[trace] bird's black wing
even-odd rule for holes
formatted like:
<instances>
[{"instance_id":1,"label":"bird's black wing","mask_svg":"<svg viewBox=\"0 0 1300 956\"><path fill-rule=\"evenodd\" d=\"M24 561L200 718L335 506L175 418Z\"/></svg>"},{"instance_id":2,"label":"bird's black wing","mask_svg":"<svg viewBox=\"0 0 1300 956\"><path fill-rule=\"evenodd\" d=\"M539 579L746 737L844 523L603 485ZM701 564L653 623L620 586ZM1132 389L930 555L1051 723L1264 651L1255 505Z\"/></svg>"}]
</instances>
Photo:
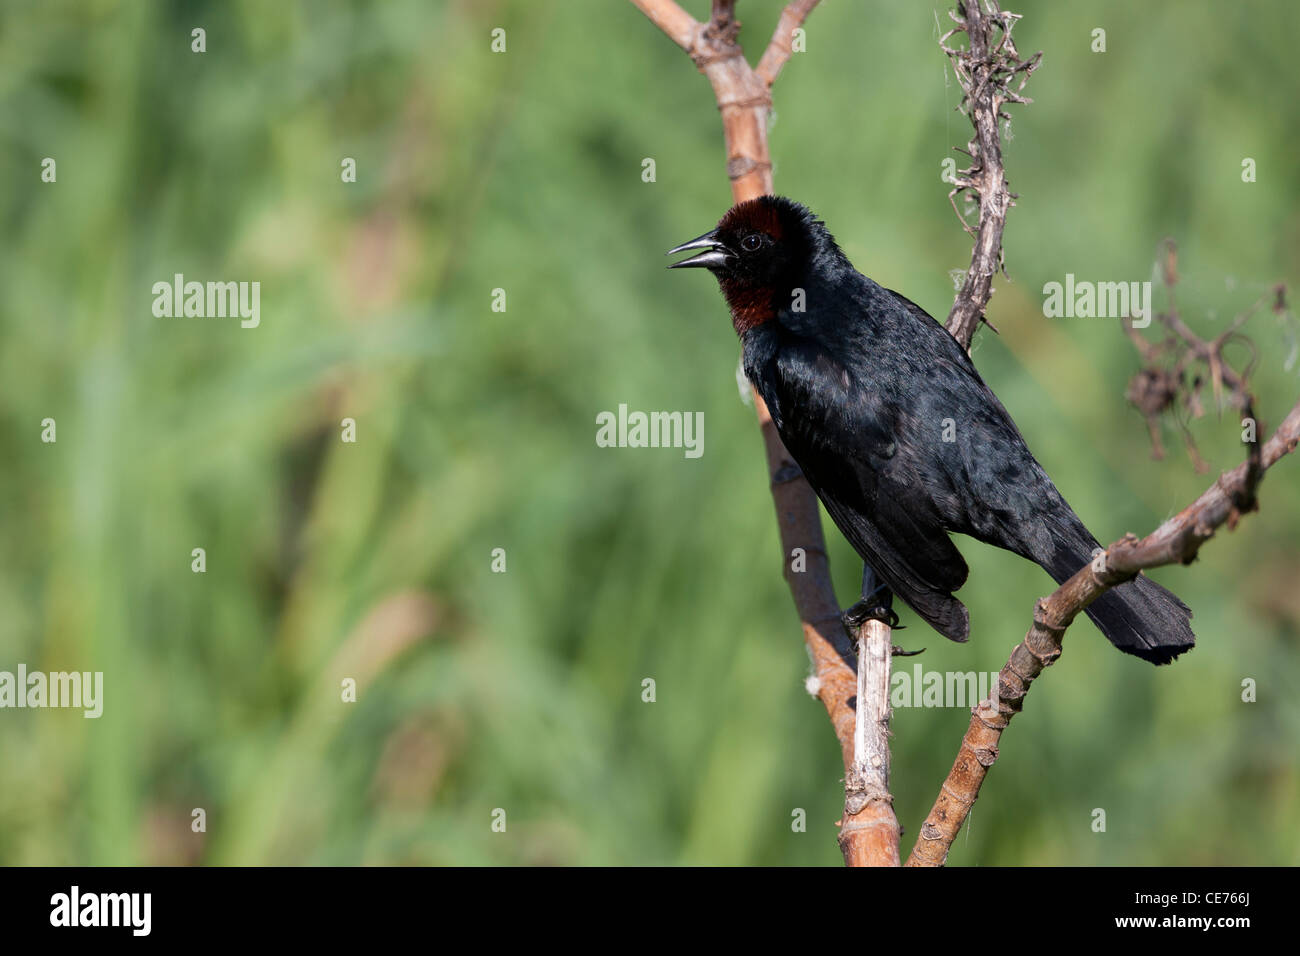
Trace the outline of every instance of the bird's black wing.
<instances>
[{"instance_id":1,"label":"bird's black wing","mask_svg":"<svg viewBox=\"0 0 1300 956\"><path fill-rule=\"evenodd\" d=\"M841 364L814 340L787 334L765 368L752 370L781 436L837 526L864 559L894 591L939 632L957 641L965 640L970 627L965 607L951 593L964 583L969 569L949 538L927 490L926 477L910 473L913 463L900 450L898 439L907 412L886 393L875 389Z\"/></svg>"},{"instance_id":2,"label":"bird's black wing","mask_svg":"<svg viewBox=\"0 0 1300 956\"><path fill-rule=\"evenodd\" d=\"M893 290L881 290L899 306L892 309L892 321L916 347L903 363L910 420L923 426L905 437L909 447L921 449L935 469L928 484L936 511L945 528L1012 551L1047 565L1056 538L1076 536L1082 525L1031 452L1009 413L983 380L960 344L920 306ZM942 436L940 426L947 422L952 432Z\"/></svg>"}]
</instances>

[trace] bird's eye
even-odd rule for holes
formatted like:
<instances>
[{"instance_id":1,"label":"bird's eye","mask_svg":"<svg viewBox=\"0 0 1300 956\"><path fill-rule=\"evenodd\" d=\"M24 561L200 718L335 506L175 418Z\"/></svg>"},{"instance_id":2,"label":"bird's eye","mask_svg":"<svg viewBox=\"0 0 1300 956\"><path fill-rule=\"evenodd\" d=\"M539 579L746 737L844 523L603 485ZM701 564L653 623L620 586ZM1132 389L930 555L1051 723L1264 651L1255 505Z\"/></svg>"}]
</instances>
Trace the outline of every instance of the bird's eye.
<instances>
[{"instance_id":1,"label":"bird's eye","mask_svg":"<svg viewBox=\"0 0 1300 956\"><path fill-rule=\"evenodd\" d=\"M749 234L742 239L740 244L743 249L748 252L752 252L756 251L761 247L762 243L761 237L757 234Z\"/></svg>"}]
</instances>

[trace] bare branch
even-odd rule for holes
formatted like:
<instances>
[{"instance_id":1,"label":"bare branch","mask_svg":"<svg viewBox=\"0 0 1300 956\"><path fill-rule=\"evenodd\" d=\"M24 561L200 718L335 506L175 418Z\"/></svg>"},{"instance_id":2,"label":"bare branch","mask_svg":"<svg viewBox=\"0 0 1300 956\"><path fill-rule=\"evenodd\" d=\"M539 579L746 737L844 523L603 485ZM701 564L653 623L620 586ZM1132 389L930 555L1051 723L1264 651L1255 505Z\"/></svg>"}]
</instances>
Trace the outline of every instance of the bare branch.
<instances>
[{"instance_id":1,"label":"bare branch","mask_svg":"<svg viewBox=\"0 0 1300 956\"><path fill-rule=\"evenodd\" d=\"M876 620L868 620L858 631L857 699L853 764L846 777L846 800L839 841L846 864L850 866L899 866L899 852L900 828L892 807L892 796L889 789L889 690L892 653L890 626Z\"/></svg>"},{"instance_id":2,"label":"bare branch","mask_svg":"<svg viewBox=\"0 0 1300 956\"><path fill-rule=\"evenodd\" d=\"M940 46L951 60L964 93L962 104L976 131L966 151L971 158L971 165L957 174L950 199L964 229L975 236L971 262L945 325L967 351L992 294L992 278L1003 267L1002 238L1007 212L1016 197L1009 190L1004 171L998 127L999 119L1011 120L1002 107L1009 103L1031 103L1019 93L1041 60L1041 52L1022 62L1011 37L1012 30L1020 15L1001 11L995 0L973 0L959 0L957 12L949 14L957 26L940 38ZM973 230L955 204L956 195L969 190L980 202L979 226ZM968 49L949 47L947 40L960 31L968 35Z\"/></svg>"},{"instance_id":3,"label":"bare branch","mask_svg":"<svg viewBox=\"0 0 1300 956\"><path fill-rule=\"evenodd\" d=\"M1249 460L1221 476L1194 503L1141 540L1129 535L1113 544L1048 596L1036 603L1032 626L998 676L996 698L976 706L953 766L908 858L907 866L942 866L950 847L976 799L989 768L997 758L999 738L1013 716L1020 711L1031 682L1061 655L1063 635L1076 616L1105 591L1132 578L1143 569L1194 560L1201 545L1224 523L1233 528L1240 515L1255 508L1255 490L1264 471L1300 445L1300 401L1262 449L1252 448Z\"/></svg>"},{"instance_id":4,"label":"bare branch","mask_svg":"<svg viewBox=\"0 0 1300 956\"><path fill-rule=\"evenodd\" d=\"M771 39L756 68L755 72L767 87L771 87L792 54L792 41L794 32L801 25L820 0L793 0L784 9Z\"/></svg>"},{"instance_id":5,"label":"bare branch","mask_svg":"<svg viewBox=\"0 0 1300 956\"><path fill-rule=\"evenodd\" d=\"M675 43L689 54L694 47L702 25L681 8L674 0L630 0L640 10Z\"/></svg>"}]
</instances>

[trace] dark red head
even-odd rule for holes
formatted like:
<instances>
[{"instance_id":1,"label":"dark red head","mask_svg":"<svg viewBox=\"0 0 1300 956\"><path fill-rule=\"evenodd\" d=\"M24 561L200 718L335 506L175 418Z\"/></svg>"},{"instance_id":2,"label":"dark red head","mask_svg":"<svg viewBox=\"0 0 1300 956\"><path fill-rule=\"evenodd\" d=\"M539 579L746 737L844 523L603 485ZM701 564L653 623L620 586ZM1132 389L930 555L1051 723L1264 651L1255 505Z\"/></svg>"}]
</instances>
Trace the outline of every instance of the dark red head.
<instances>
[{"instance_id":1,"label":"dark red head","mask_svg":"<svg viewBox=\"0 0 1300 956\"><path fill-rule=\"evenodd\" d=\"M795 288L800 286L821 249L835 249L834 241L819 220L804 206L786 198L768 195L734 205L723 217L714 230L670 250L668 254L697 249L705 250L669 268L707 268L716 276L730 308L738 335L772 319L778 308L789 303Z\"/></svg>"}]
</instances>

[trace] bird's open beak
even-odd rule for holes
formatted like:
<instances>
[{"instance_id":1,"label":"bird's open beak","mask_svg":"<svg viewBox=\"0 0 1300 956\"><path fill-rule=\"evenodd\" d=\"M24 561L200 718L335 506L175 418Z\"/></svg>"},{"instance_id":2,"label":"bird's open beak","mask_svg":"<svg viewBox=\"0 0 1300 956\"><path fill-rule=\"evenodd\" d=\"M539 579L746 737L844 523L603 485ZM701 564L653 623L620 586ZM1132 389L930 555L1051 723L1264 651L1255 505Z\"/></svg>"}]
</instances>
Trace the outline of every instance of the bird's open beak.
<instances>
[{"instance_id":1,"label":"bird's open beak","mask_svg":"<svg viewBox=\"0 0 1300 956\"><path fill-rule=\"evenodd\" d=\"M717 229L671 249L665 254L670 255L694 249L704 249L705 251L684 260L671 264L668 268L714 268L723 266L731 257L731 252L717 240Z\"/></svg>"}]
</instances>

